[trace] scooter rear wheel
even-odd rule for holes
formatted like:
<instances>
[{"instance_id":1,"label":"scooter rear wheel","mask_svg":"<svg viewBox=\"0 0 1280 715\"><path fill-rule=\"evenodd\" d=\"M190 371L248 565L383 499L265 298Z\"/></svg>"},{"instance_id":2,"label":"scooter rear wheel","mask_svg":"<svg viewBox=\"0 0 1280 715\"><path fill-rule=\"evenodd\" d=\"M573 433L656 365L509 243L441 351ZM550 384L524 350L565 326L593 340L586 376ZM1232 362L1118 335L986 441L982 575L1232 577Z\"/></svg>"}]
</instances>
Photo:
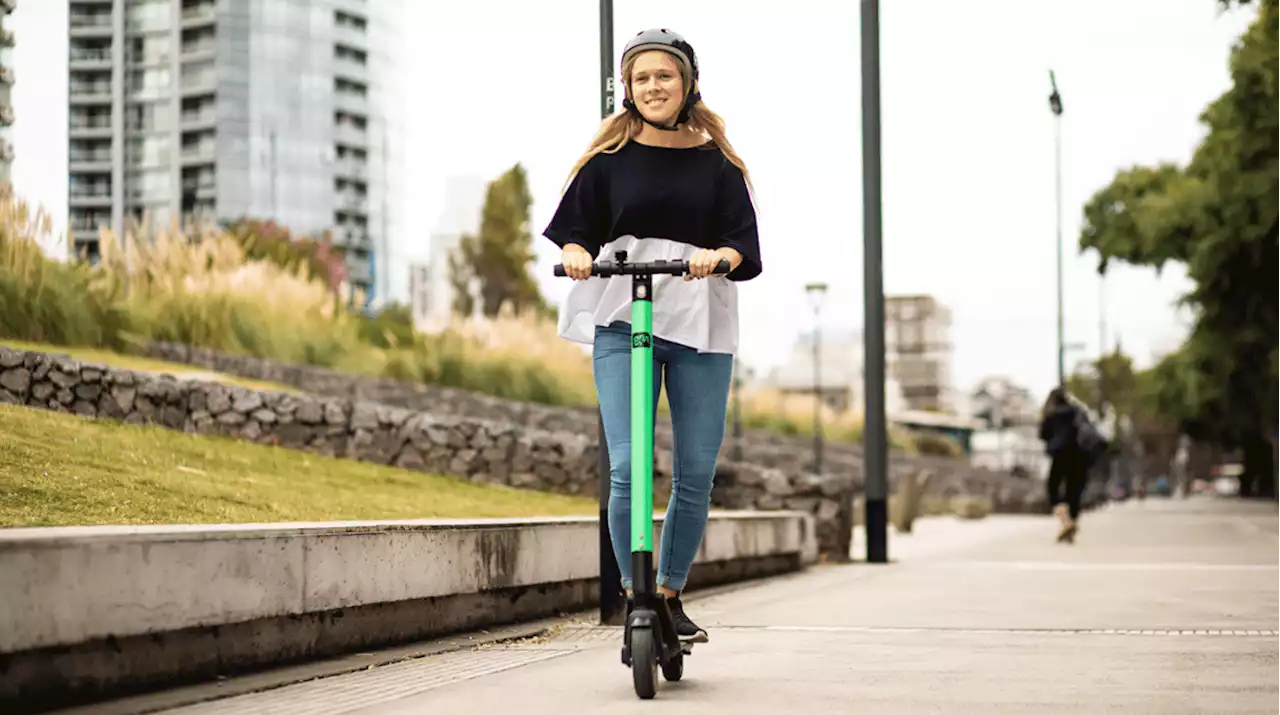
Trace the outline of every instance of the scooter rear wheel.
<instances>
[{"instance_id":1,"label":"scooter rear wheel","mask_svg":"<svg viewBox=\"0 0 1280 715\"><path fill-rule=\"evenodd\" d=\"M654 632L647 628L632 629L631 636L631 666L635 691L638 697L642 699L651 699L656 695L658 674L658 660L657 645Z\"/></svg>"}]
</instances>

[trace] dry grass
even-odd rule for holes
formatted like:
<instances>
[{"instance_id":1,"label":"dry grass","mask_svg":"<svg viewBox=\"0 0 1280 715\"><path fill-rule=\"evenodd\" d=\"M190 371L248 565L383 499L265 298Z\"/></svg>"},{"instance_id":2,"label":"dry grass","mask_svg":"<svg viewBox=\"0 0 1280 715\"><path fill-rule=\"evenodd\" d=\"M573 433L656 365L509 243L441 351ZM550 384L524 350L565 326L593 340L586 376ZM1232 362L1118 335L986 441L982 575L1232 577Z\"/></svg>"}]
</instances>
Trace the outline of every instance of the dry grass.
<instances>
[{"instance_id":1,"label":"dry grass","mask_svg":"<svg viewBox=\"0 0 1280 715\"><path fill-rule=\"evenodd\" d=\"M101 262L96 266L48 260L38 246L49 231L48 216L30 211L22 202L0 202L0 337L56 345L63 353L87 347L123 353L154 339L295 363L323 366L355 373L443 385L516 400L554 405L591 405L596 403L590 356L574 344L559 339L553 318L505 313L478 323L461 321L442 335L413 334L411 339L382 348L361 338L361 318L346 307L352 296L344 288L335 295L322 280L310 278L303 264L290 271L273 262L249 260L239 241L223 230L210 230L197 235L143 225L138 234L121 237L108 230L100 233ZM785 395L765 389L747 389L742 396L744 422L752 427L792 435L812 435L814 400L810 395ZM822 410L823 433L832 441L857 442L861 440L861 415ZM894 446L911 448L912 437L895 431L890 435ZM115 365L125 358L99 355L97 360ZM667 411L665 394L659 409Z\"/></svg>"}]
</instances>

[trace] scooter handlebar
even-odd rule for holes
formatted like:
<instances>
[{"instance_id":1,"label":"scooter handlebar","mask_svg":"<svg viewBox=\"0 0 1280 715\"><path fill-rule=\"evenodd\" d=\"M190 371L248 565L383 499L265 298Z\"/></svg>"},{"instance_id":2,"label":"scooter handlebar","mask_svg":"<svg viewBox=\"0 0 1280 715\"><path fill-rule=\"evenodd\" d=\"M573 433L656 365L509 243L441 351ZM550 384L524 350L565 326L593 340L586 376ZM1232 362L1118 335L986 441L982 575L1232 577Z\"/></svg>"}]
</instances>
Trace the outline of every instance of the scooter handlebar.
<instances>
[{"instance_id":1,"label":"scooter handlebar","mask_svg":"<svg viewBox=\"0 0 1280 715\"><path fill-rule=\"evenodd\" d=\"M688 262L680 259L670 261L662 260L650 262L624 263L619 263L612 261L598 261L593 263L591 275L598 277L606 277L620 275L684 275L688 273ZM713 271L713 275L721 275L728 274L732 268L728 259L722 258ZM567 275L563 264L555 264L554 269L554 276L563 277Z\"/></svg>"}]
</instances>

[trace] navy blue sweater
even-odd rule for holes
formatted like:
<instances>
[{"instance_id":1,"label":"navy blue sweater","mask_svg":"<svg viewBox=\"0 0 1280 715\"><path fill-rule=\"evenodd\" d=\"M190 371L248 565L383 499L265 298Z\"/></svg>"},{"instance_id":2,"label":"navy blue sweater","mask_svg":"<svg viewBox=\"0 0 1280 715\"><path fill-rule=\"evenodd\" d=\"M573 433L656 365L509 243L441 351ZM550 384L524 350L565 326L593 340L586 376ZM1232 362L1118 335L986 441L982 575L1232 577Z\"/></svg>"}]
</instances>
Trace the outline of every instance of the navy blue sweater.
<instances>
[{"instance_id":1,"label":"navy blue sweater","mask_svg":"<svg viewBox=\"0 0 1280 715\"><path fill-rule=\"evenodd\" d=\"M693 148L669 148L639 144L633 140L614 154L599 153L591 158L573 179L543 235L562 248L569 244L579 244L597 259L602 247L619 237L629 235L639 238L662 238L708 249L731 247L744 257L741 263L727 278L746 282L762 272L756 217L744 176L712 142Z\"/></svg>"}]
</instances>

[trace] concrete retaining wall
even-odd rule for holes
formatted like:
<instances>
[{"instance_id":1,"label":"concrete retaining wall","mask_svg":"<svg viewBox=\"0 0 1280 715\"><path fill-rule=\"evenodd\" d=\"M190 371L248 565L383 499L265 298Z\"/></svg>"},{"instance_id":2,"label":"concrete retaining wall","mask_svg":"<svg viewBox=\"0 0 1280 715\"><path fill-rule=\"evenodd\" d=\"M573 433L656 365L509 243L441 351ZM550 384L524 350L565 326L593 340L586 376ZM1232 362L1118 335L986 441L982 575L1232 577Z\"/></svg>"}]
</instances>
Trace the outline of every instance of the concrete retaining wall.
<instances>
[{"instance_id":1,"label":"concrete retaining wall","mask_svg":"<svg viewBox=\"0 0 1280 715\"><path fill-rule=\"evenodd\" d=\"M597 520L593 518L546 518L247 525L41 528L0 530L0 706L47 707L131 690L203 679L250 669L553 615L594 606L598 592ZM768 513L713 513L691 577L690 589L797 570L818 560L813 517L807 514L781 511ZM654 525L660 537L662 517Z\"/></svg>"}]
</instances>

